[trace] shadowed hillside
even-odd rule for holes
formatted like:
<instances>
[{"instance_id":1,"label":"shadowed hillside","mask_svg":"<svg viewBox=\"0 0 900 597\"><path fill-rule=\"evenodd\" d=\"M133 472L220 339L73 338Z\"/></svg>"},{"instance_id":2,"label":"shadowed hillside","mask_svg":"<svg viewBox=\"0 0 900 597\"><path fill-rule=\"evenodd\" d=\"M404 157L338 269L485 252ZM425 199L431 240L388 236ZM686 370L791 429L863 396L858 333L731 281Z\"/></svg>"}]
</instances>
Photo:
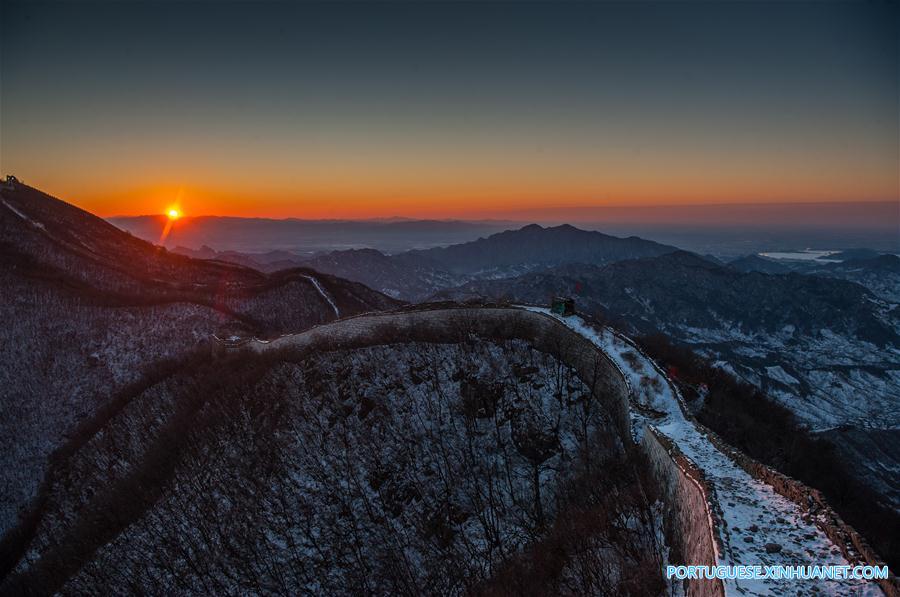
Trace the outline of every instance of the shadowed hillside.
<instances>
[{"instance_id":1,"label":"shadowed hillside","mask_svg":"<svg viewBox=\"0 0 900 597\"><path fill-rule=\"evenodd\" d=\"M395 306L399 303L361 285L300 268L269 275L245 267L178 256L131 236L99 218L20 183L0 193L0 317L3 321L4 357L0 363L0 385L4 387L0 411L0 449L15 464L0 471L0 492L5 498L0 509L0 529L5 529L37 487L48 454L61 442L68 427L102 406L117 389L139 377L144 366L159 359L176 357L203 344L216 332L264 335L297 331L347 315Z\"/></svg>"}]
</instances>

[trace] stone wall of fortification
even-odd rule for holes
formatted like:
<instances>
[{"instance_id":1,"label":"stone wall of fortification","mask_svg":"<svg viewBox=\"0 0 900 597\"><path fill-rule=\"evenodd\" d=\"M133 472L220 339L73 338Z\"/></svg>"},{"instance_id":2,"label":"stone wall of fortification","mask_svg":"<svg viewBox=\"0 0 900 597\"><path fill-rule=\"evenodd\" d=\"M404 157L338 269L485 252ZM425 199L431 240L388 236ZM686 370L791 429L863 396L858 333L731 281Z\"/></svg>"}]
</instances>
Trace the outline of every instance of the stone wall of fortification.
<instances>
[{"instance_id":1,"label":"stone wall of fortification","mask_svg":"<svg viewBox=\"0 0 900 597\"><path fill-rule=\"evenodd\" d=\"M480 307L457 307L451 308L413 310L353 317L295 335L280 338L267 343L254 342L249 345L255 351L282 350L335 350L401 342L458 343L473 335L501 340L524 339L540 350L554 355L574 368L581 379L593 390L595 397L612 410L623 442L631 442L629 407L630 388L615 364L590 341L546 315L519 309ZM703 476L666 438L648 430L643 436L641 447L649 458L664 495L668 540L680 562L695 564L716 564L716 517ZM720 596L724 594L722 582L712 580L693 580L686 583L685 589L689 595Z\"/></svg>"}]
</instances>

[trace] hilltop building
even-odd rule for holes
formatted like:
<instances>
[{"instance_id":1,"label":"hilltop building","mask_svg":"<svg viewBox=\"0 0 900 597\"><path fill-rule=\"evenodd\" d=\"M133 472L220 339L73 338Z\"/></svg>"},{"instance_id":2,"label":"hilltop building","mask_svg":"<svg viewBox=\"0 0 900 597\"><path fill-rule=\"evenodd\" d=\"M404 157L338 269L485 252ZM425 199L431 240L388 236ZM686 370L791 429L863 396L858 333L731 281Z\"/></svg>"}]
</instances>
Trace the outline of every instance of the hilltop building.
<instances>
[{"instance_id":1,"label":"hilltop building","mask_svg":"<svg viewBox=\"0 0 900 597\"><path fill-rule=\"evenodd\" d=\"M18 179L14 176L8 174L5 181L2 185L2 190L14 190L19 183Z\"/></svg>"},{"instance_id":2,"label":"hilltop building","mask_svg":"<svg viewBox=\"0 0 900 597\"><path fill-rule=\"evenodd\" d=\"M574 299L567 297L554 297L552 300L550 309L552 313L566 317L575 314L575 306Z\"/></svg>"}]
</instances>

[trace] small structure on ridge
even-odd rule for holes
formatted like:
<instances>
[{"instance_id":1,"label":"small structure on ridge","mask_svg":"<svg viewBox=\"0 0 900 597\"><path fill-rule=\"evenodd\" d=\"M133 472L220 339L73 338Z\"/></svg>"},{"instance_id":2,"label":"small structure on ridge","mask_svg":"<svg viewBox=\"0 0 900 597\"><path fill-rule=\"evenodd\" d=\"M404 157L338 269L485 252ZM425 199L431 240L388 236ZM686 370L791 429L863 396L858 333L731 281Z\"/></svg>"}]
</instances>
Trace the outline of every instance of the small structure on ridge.
<instances>
[{"instance_id":1,"label":"small structure on ridge","mask_svg":"<svg viewBox=\"0 0 900 597\"><path fill-rule=\"evenodd\" d=\"M6 175L6 181L2 185L2 190L14 190L19 183L18 179L14 176L10 175Z\"/></svg>"},{"instance_id":2,"label":"small structure on ridge","mask_svg":"<svg viewBox=\"0 0 900 597\"><path fill-rule=\"evenodd\" d=\"M570 316L575 314L575 304L574 299L567 297L554 297L552 300L550 309L551 313L565 317Z\"/></svg>"}]
</instances>

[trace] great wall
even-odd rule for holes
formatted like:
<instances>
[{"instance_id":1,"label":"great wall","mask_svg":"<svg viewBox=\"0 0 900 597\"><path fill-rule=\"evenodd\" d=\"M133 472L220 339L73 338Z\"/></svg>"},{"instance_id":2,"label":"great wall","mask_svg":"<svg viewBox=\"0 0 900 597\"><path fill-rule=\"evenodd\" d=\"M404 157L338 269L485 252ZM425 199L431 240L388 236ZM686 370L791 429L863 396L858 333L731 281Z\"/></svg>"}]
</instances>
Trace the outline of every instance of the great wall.
<instances>
[{"instance_id":1,"label":"great wall","mask_svg":"<svg viewBox=\"0 0 900 597\"><path fill-rule=\"evenodd\" d=\"M628 338L575 316L559 317L540 307L435 304L402 309L397 311L357 315L270 340L231 338L215 342L216 350L289 351L334 350L403 342L455 342L469 334L496 339L525 339L540 350L553 353L567 363L608 407L613 408L622 439L639 445L651 462L655 477L664 489L667 536L679 563L708 565L733 565L880 564L876 555L860 536L841 520L818 492L745 456L693 419L683 402L676 384ZM693 579L684 581L685 594L698 596L747 594L758 595L808 594L900 595L896 576L882 581L802 581ZM635 391L648 378L664 385L653 396Z\"/></svg>"}]
</instances>

